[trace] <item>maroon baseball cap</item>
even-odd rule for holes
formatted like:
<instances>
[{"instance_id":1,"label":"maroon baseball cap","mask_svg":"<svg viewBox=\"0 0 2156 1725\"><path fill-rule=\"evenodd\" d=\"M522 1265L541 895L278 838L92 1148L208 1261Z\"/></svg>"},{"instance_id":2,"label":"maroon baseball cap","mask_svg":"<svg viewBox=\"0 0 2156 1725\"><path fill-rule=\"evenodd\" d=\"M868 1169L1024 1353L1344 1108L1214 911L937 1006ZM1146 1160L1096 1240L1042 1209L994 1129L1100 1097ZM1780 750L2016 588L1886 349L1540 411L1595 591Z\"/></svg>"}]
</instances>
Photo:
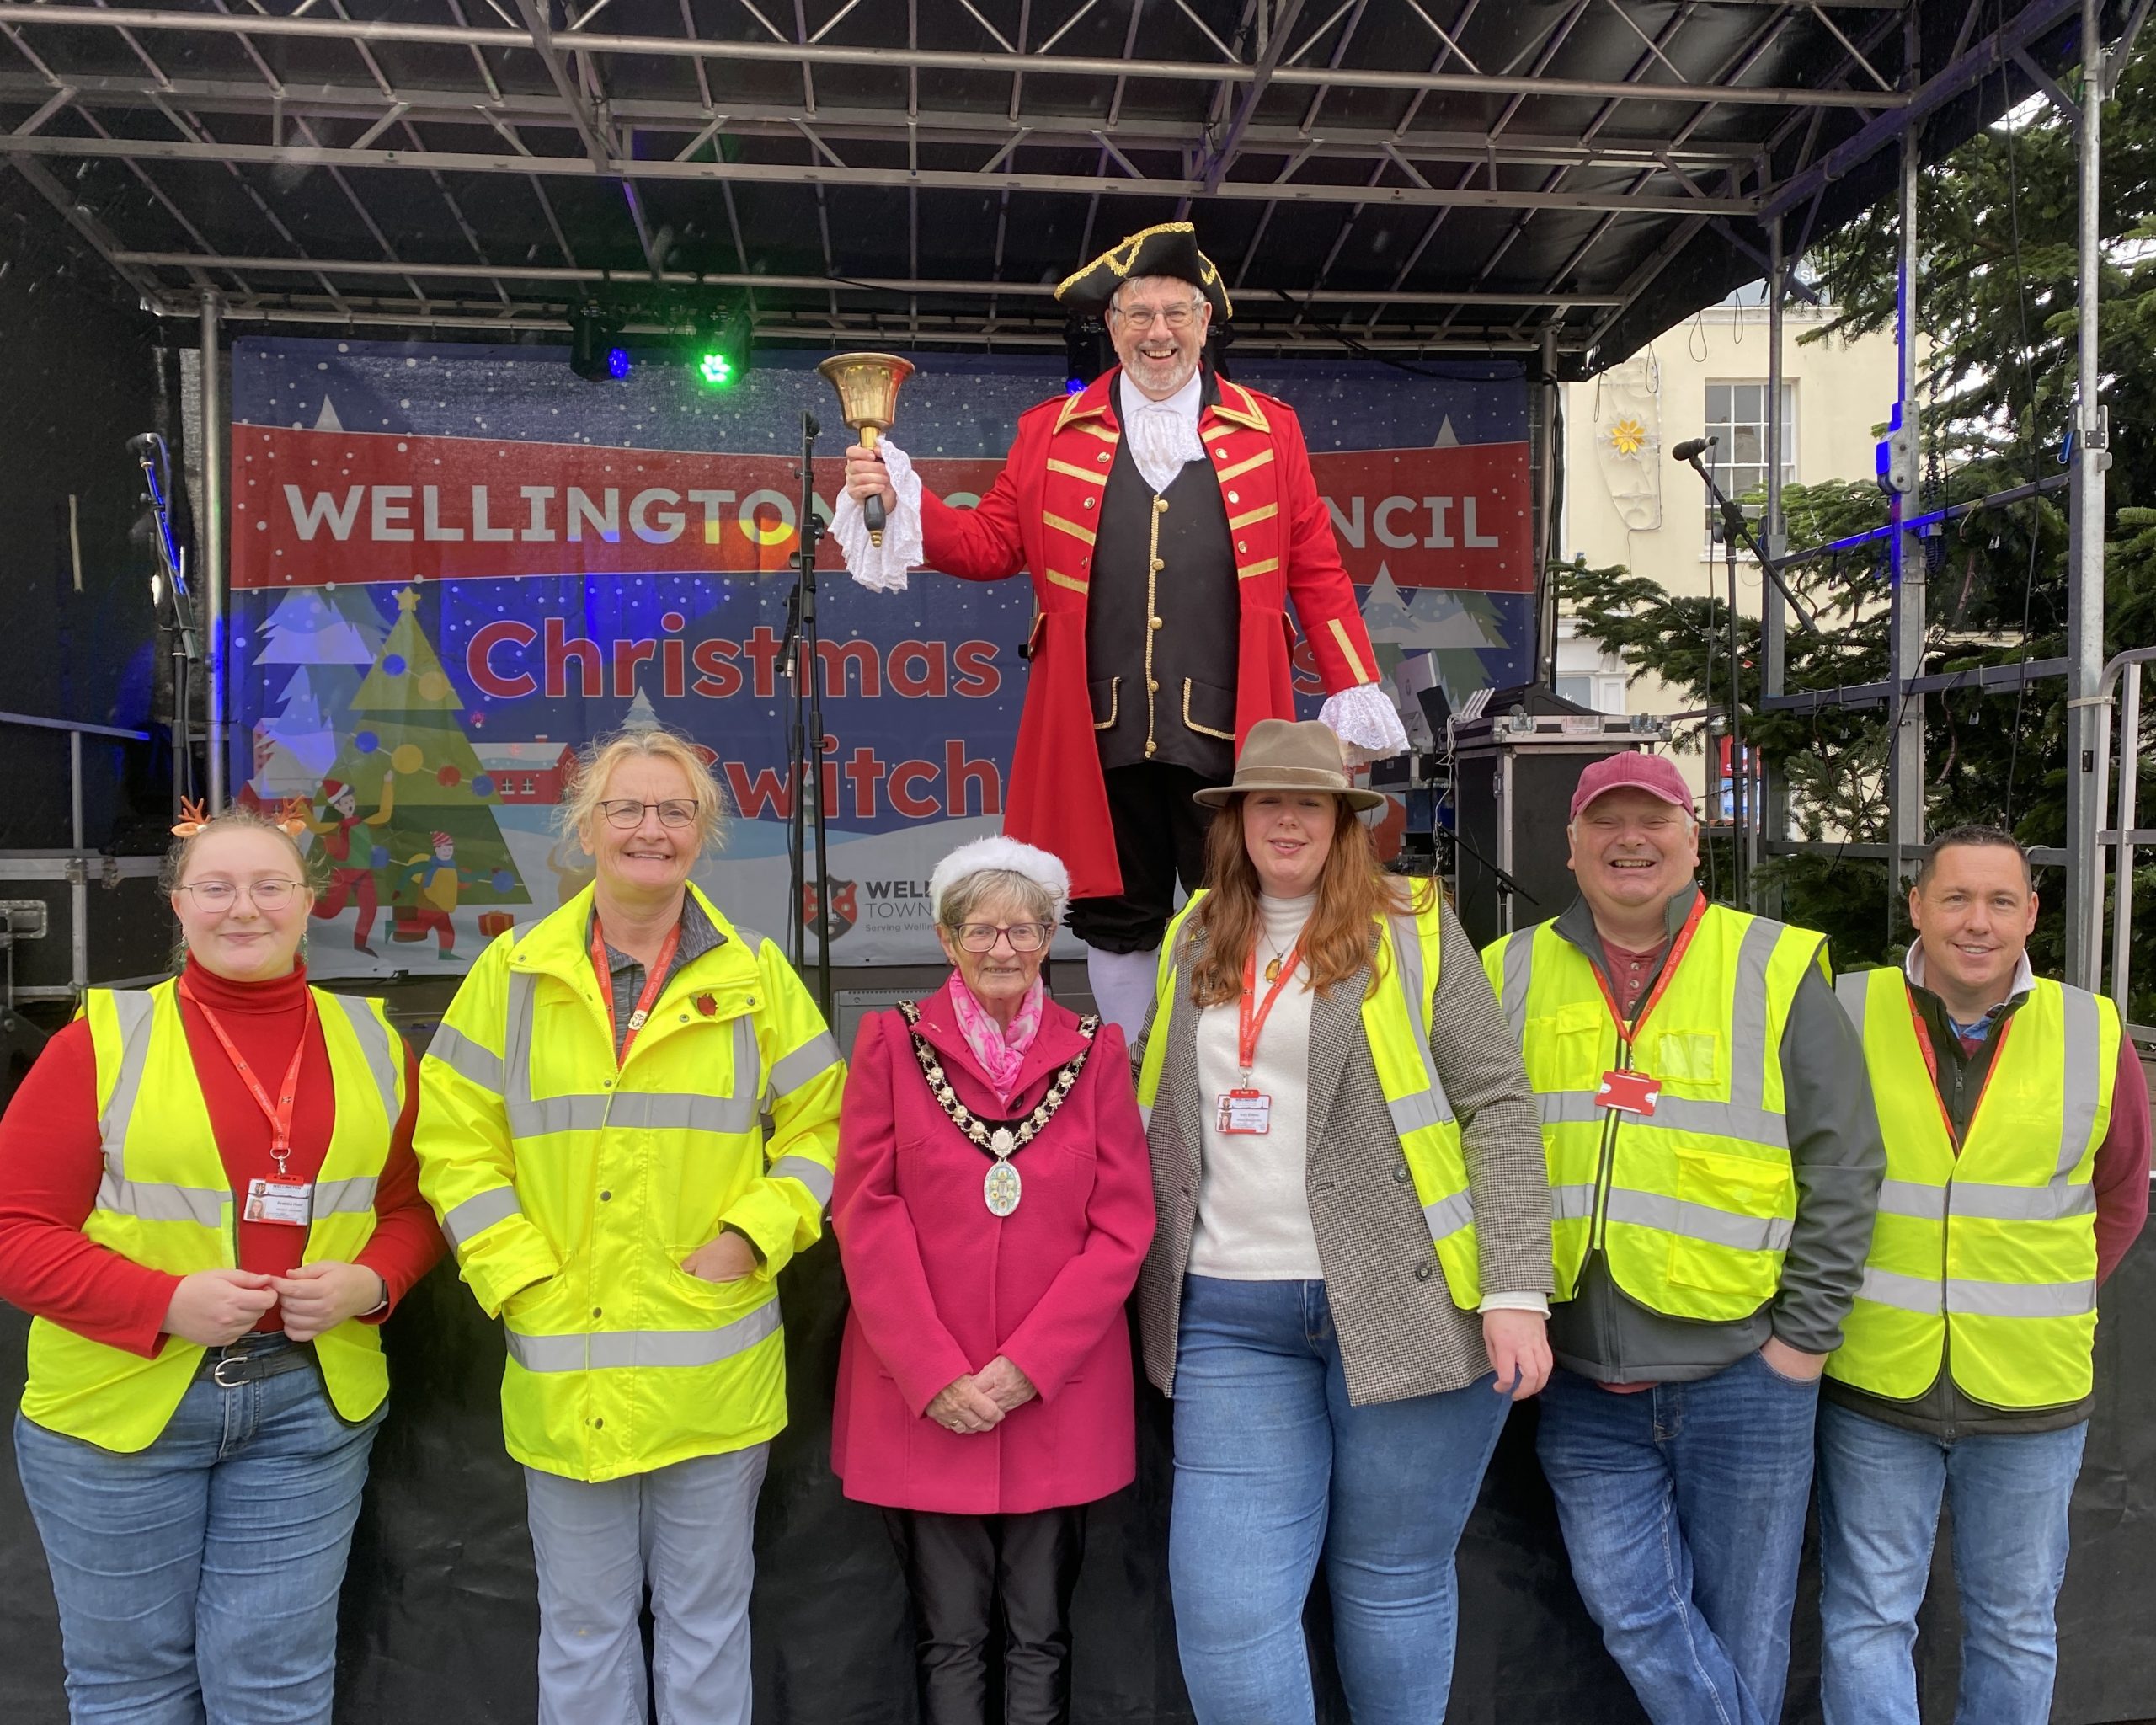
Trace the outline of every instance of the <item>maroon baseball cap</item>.
<instances>
[{"instance_id":1,"label":"maroon baseball cap","mask_svg":"<svg viewBox=\"0 0 2156 1725\"><path fill-rule=\"evenodd\" d=\"M1598 760L1581 775L1570 804L1570 818L1576 820L1584 808L1602 794L1618 788L1639 788L1690 814L1694 806L1692 794L1678 767L1667 757L1636 750L1627 750Z\"/></svg>"}]
</instances>

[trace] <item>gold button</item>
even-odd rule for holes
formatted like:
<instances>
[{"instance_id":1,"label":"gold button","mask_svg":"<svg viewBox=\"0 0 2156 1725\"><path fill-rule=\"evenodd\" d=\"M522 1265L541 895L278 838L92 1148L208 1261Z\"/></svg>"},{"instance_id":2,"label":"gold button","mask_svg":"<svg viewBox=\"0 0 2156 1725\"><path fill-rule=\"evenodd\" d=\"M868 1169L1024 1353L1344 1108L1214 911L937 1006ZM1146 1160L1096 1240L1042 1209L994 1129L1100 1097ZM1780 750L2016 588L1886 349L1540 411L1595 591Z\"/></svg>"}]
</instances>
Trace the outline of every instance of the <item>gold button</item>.
<instances>
[{"instance_id":1,"label":"gold button","mask_svg":"<svg viewBox=\"0 0 2156 1725\"><path fill-rule=\"evenodd\" d=\"M1107 452L1102 452L1096 458L1099 462L1105 463L1109 462L1111 457Z\"/></svg>"},{"instance_id":2,"label":"gold button","mask_svg":"<svg viewBox=\"0 0 2156 1725\"><path fill-rule=\"evenodd\" d=\"M1153 617L1149 619L1149 627L1154 630L1158 630L1163 627L1163 619L1158 617Z\"/></svg>"},{"instance_id":3,"label":"gold button","mask_svg":"<svg viewBox=\"0 0 2156 1725\"><path fill-rule=\"evenodd\" d=\"M1247 553L1247 542L1238 541L1236 548L1239 553Z\"/></svg>"},{"instance_id":4,"label":"gold button","mask_svg":"<svg viewBox=\"0 0 2156 1725\"><path fill-rule=\"evenodd\" d=\"M1155 503L1155 513L1165 513L1168 508L1168 504L1165 499L1156 497Z\"/></svg>"},{"instance_id":5,"label":"gold button","mask_svg":"<svg viewBox=\"0 0 2156 1725\"><path fill-rule=\"evenodd\" d=\"M1239 493L1231 490L1227 494L1229 502L1236 503L1240 501Z\"/></svg>"},{"instance_id":6,"label":"gold button","mask_svg":"<svg viewBox=\"0 0 2156 1725\"><path fill-rule=\"evenodd\" d=\"M1165 569L1165 560L1156 558L1152 561L1151 566L1154 571L1157 572Z\"/></svg>"},{"instance_id":7,"label":"gold button","mask_svg":"<svg viewBox=\"0 0 2156 1725\"><path fill-rule=\"evenodd\" d=\"M1083 506L1090 510L1095 506L1095 499L1090 497L1084 499Z\"/></svg>"},{"instance_id":8,"label":"gold button","mask_svg":"<svg viewBox=\"0 0 2156 1725\"><path fill-rule=\"evenodd\" d=\"M1156 745L1153 742L1149 740L1145 748L1145 753L1150 756L1156 752Z\"/></svg>"},{"instance_id":9,"label":"gold button","mask_svg":"<svg viewBox=\"0 0 2156 1725\"><path fill-rule=\"evenodd\" d=\"M1149 679L1147 686L1150 692L1157 692L1160 686L1157 681Z\"/></svg>"}]
</instances>

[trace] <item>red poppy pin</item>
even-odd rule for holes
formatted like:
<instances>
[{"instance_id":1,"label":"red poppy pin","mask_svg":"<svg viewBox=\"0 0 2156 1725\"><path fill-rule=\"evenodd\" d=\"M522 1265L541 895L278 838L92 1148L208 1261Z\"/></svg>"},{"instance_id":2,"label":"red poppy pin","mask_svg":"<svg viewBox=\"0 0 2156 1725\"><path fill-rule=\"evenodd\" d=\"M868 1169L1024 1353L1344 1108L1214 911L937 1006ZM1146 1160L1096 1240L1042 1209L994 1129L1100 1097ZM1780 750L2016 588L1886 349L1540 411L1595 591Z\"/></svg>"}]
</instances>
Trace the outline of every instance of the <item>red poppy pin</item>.
<instances>
[{"instance_id":1,"label":"red poppy pin","mask_svg":"<svg viewBox=\"0 0 2156 1725\"><path fill-rule=\"evenodd\" d=\"M706 991L695 996L694 1003L699 1013L707 1017L715 1017L718 1010L718 1003L713 995Z\"/></svg>"}]
</instances>

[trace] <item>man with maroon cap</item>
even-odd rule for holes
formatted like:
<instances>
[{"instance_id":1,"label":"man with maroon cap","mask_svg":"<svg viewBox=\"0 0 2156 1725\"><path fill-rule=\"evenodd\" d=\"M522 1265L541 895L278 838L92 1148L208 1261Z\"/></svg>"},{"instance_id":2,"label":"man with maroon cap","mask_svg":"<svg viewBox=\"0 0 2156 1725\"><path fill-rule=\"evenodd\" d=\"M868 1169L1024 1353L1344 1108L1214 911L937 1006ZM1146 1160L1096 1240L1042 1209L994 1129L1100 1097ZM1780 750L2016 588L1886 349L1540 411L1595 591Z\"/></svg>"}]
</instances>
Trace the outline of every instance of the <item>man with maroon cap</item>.
<instances>
[{"instance_id":1,"label":"man with maroon cap","mask_svg":"<svg viewBox=\"0 0 2156 1725\"><path fill-rule=\"evenodd\" d=\"M1861 1073L1863 1051L1828 979L1822 936L1707 902L1697 886L1698 834L1687 786L1668 760L1630 752L1599 761L1580 778L1567 833L1580 896L1561 916L1497 941L1484 955L1538 1097L1552 1196L1555 1290L1549 1338L1557 1365L1544 1396L1538 1441L1580 1593L1656 1725L1771 1725L1781 1717L1798 1557L1810 1492L1819 1375L1860 1287L1886 1159L1879 1124Z\"/></svg>"}]
</instances>

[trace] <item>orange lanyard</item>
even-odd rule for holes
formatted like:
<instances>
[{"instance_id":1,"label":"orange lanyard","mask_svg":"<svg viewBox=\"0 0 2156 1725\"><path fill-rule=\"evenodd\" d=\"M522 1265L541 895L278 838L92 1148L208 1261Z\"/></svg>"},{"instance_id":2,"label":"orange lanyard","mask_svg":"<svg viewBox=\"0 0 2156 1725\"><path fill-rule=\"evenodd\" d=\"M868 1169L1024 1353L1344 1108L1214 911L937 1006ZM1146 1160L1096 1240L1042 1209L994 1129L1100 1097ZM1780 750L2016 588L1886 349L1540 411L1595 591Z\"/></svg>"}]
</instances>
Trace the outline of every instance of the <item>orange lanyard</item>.
<instances>
[{"instance_id":1,"label":"orange lanyard","mask_svg":"<svg viewBox=\"0 0 2156 1725\"><path fill-rule=\"evenodd\" d=\"M625 1063L634 1042L666 983L681 935L679 922L670 932L654 964L648 970L636 1007L630 1018L626 1038L621 1038L616 1066ZM610 1041L620 1035L615 1021L614 993L609 961L599 917L595 911L592 920L591 954L608 1020Z\"/></svg>"},{"instance_id":2,"label":"orange lanyard","mask_svg":"<svg viewBox=\"0 0 2156 1725\"><path fill-rule=\"evenodd\" d=\"M179 992L200 1014L211 1028L272 1130L271 1151L281 1179L291 1147L291 1130L296 1109L297 1081L302 1062L316 1021L316 1008L311 989L304 991L302 1031L279 1095L274 1102L213 1011L183 981Z\"/></svg>"},{"instance_id":3,"label":"orange lanyard","mask_svg":"<svg viewBox=\"0 0 2156 1725\"><path fill-rule=\"evenodd\" d=\"M1629 1049L1638 1028L1657 1005L1675 975L1707 907L1704 894L1697 897L1647 999L1628 1025L1601 966L1591 966L1618 1032L1621 1049L1629 1060Z\"/></svg>"},{"instance_id":4,"label":"orange lanyard","mask_svg":"<svg viewBox=\"0 0 2156 1725\"><path fill-rule=\"evenodd\" d=\"M1238 1039L1239 1067L1246 1081L1255 1065L1257 1041L1280 994L1286 988L1299 959L1299 937L1284 957L1278 976L1267 991L1261 1003L1257 1001L1257 972L1254 943L1246 959L1242 990L1239 1003Z\"/></svg>"}]
</instances>

